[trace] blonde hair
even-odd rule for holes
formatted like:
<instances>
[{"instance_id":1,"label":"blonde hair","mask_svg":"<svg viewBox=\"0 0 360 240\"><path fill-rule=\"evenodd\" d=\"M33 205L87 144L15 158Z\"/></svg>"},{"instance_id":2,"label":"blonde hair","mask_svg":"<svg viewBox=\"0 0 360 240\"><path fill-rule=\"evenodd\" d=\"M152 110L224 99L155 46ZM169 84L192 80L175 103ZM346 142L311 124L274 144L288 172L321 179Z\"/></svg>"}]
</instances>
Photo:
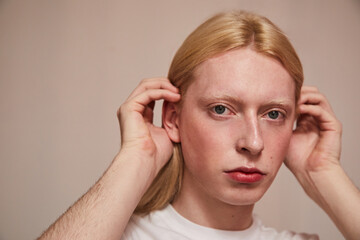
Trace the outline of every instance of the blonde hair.
<instances>
[{"instance_id":1,"label":"blonde hair","mask_svg":"<svg viewBox=\"0 0 360 240\"><path fill-rule=\"evenodd\" d=\"M232 11L234 12L221 13L214 16L206 21L193 31L186 39L178 50L174 57L169 70L168 77L173 84L179 88L182 95L184 95L188 87L194 80L194 72L197 66L208 59L217 55L236 48L251 46L254 51L276 59L280 62L289 73L294 80L295 84L295 101L299 99L301 89L303 81L303 72L301 63L295 51L290 42L281 30L265 17L243 11ZM135 213L142 214L146 214L154 210L161 209L169 203L174 200L181 187L182 177L184 162L182 156L180 144L174 144L174 154L169 161L162 169L150 187L144 195L137 207Z\"/></svg>"}]
</instances>

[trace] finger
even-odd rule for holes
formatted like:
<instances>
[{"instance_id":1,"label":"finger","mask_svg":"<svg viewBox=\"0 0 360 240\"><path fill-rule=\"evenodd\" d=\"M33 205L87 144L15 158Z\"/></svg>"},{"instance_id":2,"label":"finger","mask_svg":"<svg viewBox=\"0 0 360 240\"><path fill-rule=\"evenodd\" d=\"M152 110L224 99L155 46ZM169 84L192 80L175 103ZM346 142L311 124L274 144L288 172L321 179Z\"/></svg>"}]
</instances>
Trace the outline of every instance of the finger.
<instances>
[{"instance_id":1,"label":"finger","mask_svg":"<svg viewBox=\"0 0 360 240\"><path fill-rule=\"evenodd\" d=\"M146 106L147 106L152 102L156 101L157 100L165 100L171 102L176 102L180 100L180 95L179 93L175 93L171 91L164 89L150 89L143 92L129 100L129 104L133 106L133 110L140 112L143 112Z\"/></svg>"},{"instance_id":2,"label":"finger","mask_svg":"<svg viewBox=\"0 0 360 240\"><path fill-rule=\"evenodd\" d=\"M301 114L296 123L296 127L294 130L294 132L319 132L319 129L318 124L316 120L313 116L306 114Z\"/></svg>"},{"instance_id":3,"label":"finger","mask_svg":"<svg viewBox=\"0 0 360 240\"><path fill-rule=\"evenodd\" d=\"M318 88L314 86L310 86L304 85L303 87L302 85L301 92L302 93L307 93L311 92L313 93L320 92Z\"/></svg>"},{"instance_id":4,"label":"finger","mask_svg":"<svg viewBox=\"0 0 360 240\"><path fill-rule=\"evenodd\" d=\"M297 127L302 126L305 124L308 125L309 123L313 125L317 125L315 118L308 114L302 114L302 116L301 114L297 120L296 125L297 123Z\"/></svg>"},{"instance_id":5,"label":"finger","mask_svg":"<svg viewBox=\"0 0 360 240\"><path fill-rule=\"evenodd\" d=\"M162 99L171 102L175 102L179 101L181 97L179 93L175 93L171 91L163 89L150 89L130 99L128 99L125 103L120 106L117 112L117 117L118 115L119 120L127 116L134 111L139 113L143 115L146 108L152 105L151 103Z\"/></svg>"},{"instance_id":6,"label":"finger","mask_svg":"<svg viewBox=\"0 0 360 240\"><path fill-rule=\"evenodd\" d=\"M150 102L147 106L149 108L152 110L154 109L155 105L155 101Z\"/></svg>"},{"instance_id":7,"label":"finger","mask_svg":"<svg viewBox=\"0 0 360 240\"><path fill-rule=\"evenodd\" d=\"M148 106L145 109L143 114L144 118L145 121L148 122L152 123L153 121L153 114L154 116L153 108L152 108Z\"/></svg>"},{"instance_id":8,"label":"finger","mask_svg":"<svg viewBox=\"0 0 360 240\"><path fill-rule=\"evenodd\" d=\"M339 122L335 117L335 116L330 113L327 111L322 107L318 105L306 105L304 104L299 106L300 115L301 114L307 114L313 117L316 121L321 131L339 131L341 130L341 126Z\"/></svg>"},{"instance_id":9,"label":"finger","mask_svg":"<svg viewBox=\"0 0 360 240\"><path fill-rule=\"evenodd\" d=\"M308 92L301 95L299 100L298 103L299 105L303 104L314 105L319 105L329 112L334 115L333 109L332 109L330 104L324 95L318 92Z\"/></svg>"},{"instance_id":10,"label":"finger","mask_svg":"<svg viewBox=\"0 0 360 240\"><path fill-rule=\"evenodd\" d=\"M140 82L140 83L130 95L128 98L129 99L134 97L149 89L166 89L173 92L177 93L179 92L178 88L177 88L173 85L171 83L167 78L153 78L149 79L145 79Z\"/></svg>"},{"instance_id":11,"label":"finger","mask_svg":"<svg viewBox=\"0 0 360 240\"><path fill-rule=\"evenodd\" d=\"M155 105L155 101L150 102L147 106L146 106L144 111L143 114L145 121L150 122L152 123L153 121L153 117L154 113L153 112Z\"/></svg>"}]
</instances>

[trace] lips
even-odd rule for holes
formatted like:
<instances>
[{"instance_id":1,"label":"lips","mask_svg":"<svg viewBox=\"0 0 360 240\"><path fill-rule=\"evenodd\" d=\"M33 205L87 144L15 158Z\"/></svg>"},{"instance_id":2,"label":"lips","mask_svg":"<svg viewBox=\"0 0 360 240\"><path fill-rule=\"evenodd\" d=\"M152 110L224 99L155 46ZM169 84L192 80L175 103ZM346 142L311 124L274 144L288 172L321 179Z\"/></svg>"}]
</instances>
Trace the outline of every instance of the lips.
<instances>
[{"instance_id":1,"label":"lips","mask_svg":"<svg viewBox=\"0 0 360 240\"><path fill-rule=\"evenodd\" d=\"M225 174L233 180L240 183L255 183L261 181L265 175L265 174L258 169L257 168L239 167L241 168L232 169L234 170L225 171Z\"/></svg>"}]
</instances>

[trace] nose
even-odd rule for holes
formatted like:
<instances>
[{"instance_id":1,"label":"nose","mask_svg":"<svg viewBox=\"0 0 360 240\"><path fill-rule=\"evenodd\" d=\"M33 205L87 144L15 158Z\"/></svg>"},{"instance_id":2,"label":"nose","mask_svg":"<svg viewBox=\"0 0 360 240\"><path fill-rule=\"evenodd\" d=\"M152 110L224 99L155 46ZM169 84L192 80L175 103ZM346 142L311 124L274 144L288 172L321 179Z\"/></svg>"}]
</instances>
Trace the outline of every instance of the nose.
<instances>
[{"instance_id":1,"label":"nose","mask_svg":"<svg viewBox=\"0 0 360 240\"><path fill-rule=\"evenodd\" d=\"M264 147L264 143L261 130L259 126L259 123L257 117L251 117L242 122L241 125L242 123L241 129L240 127L242 133L239 136L238 142L236 147L238 152L242 152L242 153L246 152L252 155L256 155L261 153L263 151Z\"/></svg>"}]
</instances>

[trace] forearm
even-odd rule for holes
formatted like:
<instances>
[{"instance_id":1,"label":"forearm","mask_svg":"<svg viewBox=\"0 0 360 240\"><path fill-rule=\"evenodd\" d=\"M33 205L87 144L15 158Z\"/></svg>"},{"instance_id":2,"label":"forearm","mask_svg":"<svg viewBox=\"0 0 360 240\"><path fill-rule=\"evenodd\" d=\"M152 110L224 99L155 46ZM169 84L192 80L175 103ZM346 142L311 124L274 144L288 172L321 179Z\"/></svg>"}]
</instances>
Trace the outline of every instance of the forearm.
<instances>
[{"instance_id":1,"label":"forearm","mask_svg":"<svg viewBox=\"0 0 360 240\"><path fill-rule=\"evenodd\" d=\"M327 213L345 237L347 239L360 239L360 192L352 182L341 167L340 165L335 165L325 170L314 172L308 172L300 177L303 186L308 195Z\"/></svg>"},{"instance_id":2,"label":"forearm","mask_svg":"<svg viewBox=\"0 0 360 240\"><path fill-rule=\"evenodd\" d=\"M39 239L120 239L121 236L136 206L139 201L154 177L149 171L145 161L142 159L129 159L130 157L135 158L125 153L121 153L115 157L111 165L105 173L94 186L60 217Z\"/></svg>"}]
</instances>

